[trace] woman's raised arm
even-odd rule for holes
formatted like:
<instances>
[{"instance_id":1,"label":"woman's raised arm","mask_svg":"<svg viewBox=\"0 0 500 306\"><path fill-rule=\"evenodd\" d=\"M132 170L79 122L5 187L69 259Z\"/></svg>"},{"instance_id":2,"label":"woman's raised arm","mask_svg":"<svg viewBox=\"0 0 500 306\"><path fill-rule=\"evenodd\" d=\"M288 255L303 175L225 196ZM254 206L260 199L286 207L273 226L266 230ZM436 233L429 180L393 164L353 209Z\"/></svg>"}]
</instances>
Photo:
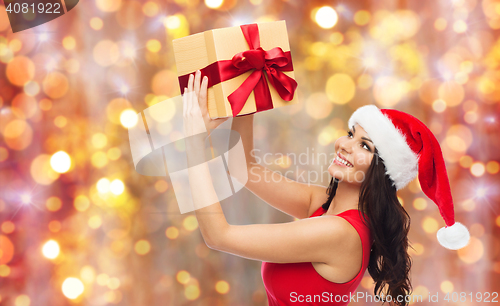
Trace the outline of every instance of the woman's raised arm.
<instances>
[{"instance_id":1,"label":"woman's raised arm","mask_svg":"<svg viewBox=\"0 0 500 306\"><path fill-rule=\"evenodd\" d=\"M234 117L232 123L232 130L237 131L241 136L244 148L248 172L248 180L245 187L267 203L277 209L287 214L299 219L307 218L322 204L327 200L326 187L315 185L310 185L292 180L257 163L255 157L251 154L254 148L253 129L254 114L249 115Z\"/></svg>"}]
</instances>

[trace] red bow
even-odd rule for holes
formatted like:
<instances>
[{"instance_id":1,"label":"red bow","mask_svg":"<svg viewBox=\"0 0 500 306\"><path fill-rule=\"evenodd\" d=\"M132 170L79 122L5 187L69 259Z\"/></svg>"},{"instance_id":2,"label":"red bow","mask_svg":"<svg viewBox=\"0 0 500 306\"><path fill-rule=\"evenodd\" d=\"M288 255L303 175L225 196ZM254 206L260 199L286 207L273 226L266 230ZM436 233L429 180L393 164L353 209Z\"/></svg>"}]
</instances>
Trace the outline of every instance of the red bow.
<instances>
[{"instance_id":1,"label":"red bow","mask_svg":"<svg viewBox=\"0 0 500 306\"><path fill-rule=\"evenodd\" d=\"M246 80L232 93L228 96L228 100L231 105L233 116L236 116L242 109L252 91L255 97L257 112L272 109L273 107L270 91L265 75L266 74L269 81L284 101L292 101L297 85L296 81L282 72L285 71L293 71L290 52L284 52L280 47L276 47L268 51L263 50L260 46L260 38L257 24L240 25L244 36L249 46L250 50L238 53L230 60L224 60L216 62L202 69L201 68L202 76L207 75L209 78L209 87L219 83L233 78L251 70L254 70ZM182 91L187 85L189 74L179 77L180 86Z\"/></svg>"}]
</instances>

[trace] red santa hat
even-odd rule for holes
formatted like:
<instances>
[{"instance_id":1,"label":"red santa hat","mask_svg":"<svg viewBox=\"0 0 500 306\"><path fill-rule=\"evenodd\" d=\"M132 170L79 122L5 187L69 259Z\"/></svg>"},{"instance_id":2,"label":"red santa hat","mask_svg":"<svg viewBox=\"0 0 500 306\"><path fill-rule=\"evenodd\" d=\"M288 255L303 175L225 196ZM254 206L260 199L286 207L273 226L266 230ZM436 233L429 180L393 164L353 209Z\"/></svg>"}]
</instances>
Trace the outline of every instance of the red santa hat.
<instances>
[{"instance_id":1,"label":"red santa hat","mask_svg":"<svg viewBox=\"0 0 500 306\"><path fill-rule=\"evenodd\" d=\"M456 250L464 247L469 243L470 235L466 227L459 222L455 222L454 207L444 160L439 143L431 131L418 119L406 113L390 109L380 109L373 105L367 105L355 110L348 122L349 127L359 124L366 132L372 140L386 168L386 173L391 179L397 190L406 187L417 175L423 192L437 204L441 215L447 225L437 231L437 239L442 246L449 249Z\"/></svg>"}]
</instances>

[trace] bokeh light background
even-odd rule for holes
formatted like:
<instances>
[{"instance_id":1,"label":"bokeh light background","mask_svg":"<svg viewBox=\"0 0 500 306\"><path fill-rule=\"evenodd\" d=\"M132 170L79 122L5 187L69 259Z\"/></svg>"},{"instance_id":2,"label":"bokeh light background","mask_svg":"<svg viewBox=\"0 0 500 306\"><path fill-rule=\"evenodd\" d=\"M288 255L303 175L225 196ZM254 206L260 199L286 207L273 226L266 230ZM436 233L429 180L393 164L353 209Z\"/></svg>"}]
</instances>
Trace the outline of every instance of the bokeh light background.
<instances>
[{"instance_id":1,"label":"bokeh light background","mask_svg":"<svg viewBox=\"0 0 500 306\"><path fill-rule=\"evenodd\" d=\"M301 104L255 115L255 147L263 153L332 153L334 140L346 133L347 120L355 108L371 103L408 112L428 125L441 143L452 188L457 220L467 225L471 234L470 245L458 251L445 250L436 241L436 230L445 225L436 206L422 193L416 180L399 193L400 201L412 218L410 237L414 250L410 251L414 262L411 275L415 295L439 294L441 302L445 292L483 293L500 291L499 122L500 104L500 0L379 1L219 0L132 1L118 0L81 1L73 11L49 23L13 35L3 5L0 10L0 305L267 305L267 300L260 274L260 263L207 249L200 234L194 213L180 215L169 178L145 177L134 172L126 128L134 125L134 114L179 93L171 40L210 29L263 21L286 20ZM231 224L285 222L293 219L272 208L245 189L232 198L232 205L222 205ZM311 177L311 183L327 185L326 163L299 165L286 156L274 159L267 167L283 173L290 169L300 181L300 171L325 171L318 177ZM367 272L358 290L373 294L373 282ZM470 299L449 305L481 305ZM165 118L181 115L181 110L172 108ZM360 301L356 305L377 304Z\"/></svg>"}]
</instances>

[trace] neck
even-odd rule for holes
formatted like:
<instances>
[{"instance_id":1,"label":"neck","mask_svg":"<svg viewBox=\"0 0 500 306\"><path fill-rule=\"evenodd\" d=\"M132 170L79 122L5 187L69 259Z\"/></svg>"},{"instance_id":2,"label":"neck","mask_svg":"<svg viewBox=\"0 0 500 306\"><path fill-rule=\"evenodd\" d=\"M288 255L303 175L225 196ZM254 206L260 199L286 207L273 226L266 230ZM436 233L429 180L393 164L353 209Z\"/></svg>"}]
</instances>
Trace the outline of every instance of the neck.
<instances>
[{"instance_id":1,"label":"neck","mask_svg":"<svg viewBox=\"0 0 500 306\"><path fill-rule=\"evenodd\" d=\"M331 203L328 210L324 215L336 215L347 210L354 209L358 209L359 196L360 190L360 186L346 182L339 182L337 189L336 194Z\"/></svg>"}]
</instances>

